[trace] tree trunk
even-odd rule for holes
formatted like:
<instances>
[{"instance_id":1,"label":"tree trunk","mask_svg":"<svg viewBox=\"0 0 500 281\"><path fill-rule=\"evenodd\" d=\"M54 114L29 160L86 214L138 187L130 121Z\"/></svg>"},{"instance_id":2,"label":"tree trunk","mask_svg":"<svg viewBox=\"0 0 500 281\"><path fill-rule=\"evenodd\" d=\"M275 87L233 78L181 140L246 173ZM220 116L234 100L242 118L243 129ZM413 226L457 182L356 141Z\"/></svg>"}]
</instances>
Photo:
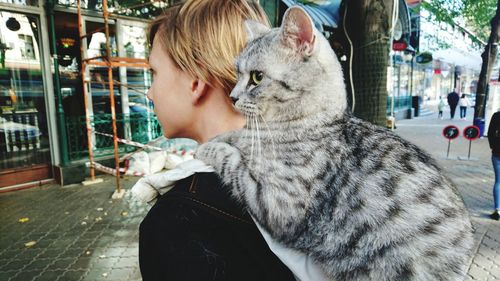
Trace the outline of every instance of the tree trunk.
<instances>
[{"instance_id":1,"label":"tree trunk","mask_svg":"<svg viewBox=\"0 0 500 281\"><path fill-rule=\"evenodd\" d=\"M477 89L476 94L476 101L474 115L474 119L479 118L485 118L485 110L487 87L490 79L493 66L494 66L497 54L497 45L499 41L500 37L500 0L497 3L497 7L495 16L491 19L491 31L489 39L484 51L481 56L483 61L478 81Z\"/></svg>"},{"instance_id":2,"label":"tree trunk","mask_svg":"<svg viewBox=\"0 0 500 281\"><path fill-rule=\"evenodd\" d=\"M347 22L348 32L353 42L353 63L352 67L353 81L355 93L355 100L354 115L360 118L378 125L385 126L386 120L387 98L387 68L389 61L389 31L393 0L349 0L347 8ZM345 77L348 78L347 72Z\"/></svg>"}]
</instances>

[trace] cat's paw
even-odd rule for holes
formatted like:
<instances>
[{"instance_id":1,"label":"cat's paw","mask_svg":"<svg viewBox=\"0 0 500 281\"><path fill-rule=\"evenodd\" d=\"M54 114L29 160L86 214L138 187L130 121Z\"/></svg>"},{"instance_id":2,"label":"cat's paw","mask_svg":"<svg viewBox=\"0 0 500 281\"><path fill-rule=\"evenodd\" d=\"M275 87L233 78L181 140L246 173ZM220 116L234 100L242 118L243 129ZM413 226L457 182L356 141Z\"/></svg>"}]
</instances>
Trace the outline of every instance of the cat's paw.
<instances>
[{"instance_id":1,"label":"cat's paw","mask_svg":"<svg viewBox=\"0 0 500 281\"><path fill-rule=\"evenodd\" d=\"M225 143L232 144L234 140L234 132L225 132L227 133L220 134L215 137L211 140L208 142L220 142Z\"/></svg>"},{"instance_id":2,"label":"cat's paw","mask_svg":"<svg viewBox=\"0 0 500 281\"><path fill-rule=\"evenodd\" d=\"M229 161L229 159L238 154L238 150L234 147L226 143L220 142L208 142L201 145L196 149L194 157L202 161L206 164L211 166L216 169L216 171L220 173L220 169L224 166L224 163Z\"/></svg>"}]
</instances>

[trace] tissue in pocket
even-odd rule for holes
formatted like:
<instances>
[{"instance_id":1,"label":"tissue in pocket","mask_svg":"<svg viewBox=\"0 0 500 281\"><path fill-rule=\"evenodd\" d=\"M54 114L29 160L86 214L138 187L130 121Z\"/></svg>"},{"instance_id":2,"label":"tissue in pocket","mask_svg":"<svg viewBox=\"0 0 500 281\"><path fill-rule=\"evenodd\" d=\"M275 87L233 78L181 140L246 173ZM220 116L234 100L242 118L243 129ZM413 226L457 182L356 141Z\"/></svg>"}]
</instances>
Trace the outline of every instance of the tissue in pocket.
<instances>
[{"instance_id":1,"label":"tissue in pocket","mask_svg":"<svg viewBox=\"0 0 500 281\"><path fill-rule=\"evenodd\" d=\"M165 166L165 164L167 160L167 155L166 151L154 151L148 153L149 159L149 167L150 171L148 171L152 174L156 173L162 170Z\"/></svg>"},{"instance_id":2,"label":"tissue in pocket","mask_svg":"<svg viewBox=\"0 0 500 281\"><path fill-rule=\"evenodd\" d=\"M130 157L128 165L128 170L139 173L149 174L150 172L150 162L149 158L148 153L144 151L140 151L140 152L135 153Z\"/></svg>"}]
</instances>

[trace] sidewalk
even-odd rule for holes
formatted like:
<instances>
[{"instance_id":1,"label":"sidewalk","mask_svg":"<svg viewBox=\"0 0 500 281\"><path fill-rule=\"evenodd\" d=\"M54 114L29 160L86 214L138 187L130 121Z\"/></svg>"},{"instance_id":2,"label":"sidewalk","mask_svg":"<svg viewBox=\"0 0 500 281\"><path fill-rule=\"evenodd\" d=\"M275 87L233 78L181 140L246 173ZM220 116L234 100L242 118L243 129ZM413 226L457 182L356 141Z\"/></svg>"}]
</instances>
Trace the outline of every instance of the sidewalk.
<instances>
[{"instance_id":1,"label":"sidewalk","mask_svg":"<svg viewBox=\"0 0 500 281\"><path fill-rule=\"evenodd\" d=\"M10 281L17 280L48 280L52 281L75 280L141 280L138 265L138 228L149 207L133 199L129 193L121 200L110 200L114 187L114 178L104 176L105 182L91 186L76 185L62 188L55 185L48 185L32 189L0 194L0 280ZM441 131L446 125L453 124L460 128L470 125L472 121L459 121L441 120L435 115L415 119L397 121L396 133L420 146L430 153L441 165L445 174L455 182L470 211L476 231L475 255L469 268L468 280L500 280L500 222L490 220L487 216L493 209L492 189L494 176L490 161L490 152L486 138L472 142L471 156L477 161L450 160L446 158L447 140L442 137ZM461 136L451 144L450 158L468 155L468 142ZM137 178L127 178L123 181L125 189L129 189ZM37 243L29 248L24 245L33 240ZM28 217L29 221L22 223L17 220ZM449 118L449 113L445 111L444 116Z\"/></svg>"},{"instance_id":2,"label":"sidewalk","mask_svg":"<svg viewBox=\"0 0 500 281\"><path fill-rule=\"evenodd\" d=\"M104 177L105 182L90 186L75 185L62 188L56 185L46 185L39 188L0 194L0 280L5 281L17 280L21 281L38 280L56 281L71 280L117 280L121 281L134 280L141 280L138 264L138 226L147 211L147 206L134 200L128 192L122 200L111 200L115 182L114 177ZM130 189L136 178L127 178L122 182L125 189ZM19 218L29 218L28 222L20 223ZM34 240L36 244L30 247L24 245Z\"/></svg>"},{"instance_id":3,"label":"sidewalk","mask_svg":"<svg viewBox=\"0 0 500 281\"><path fill-rule=\"evenodd\" d=\"M475 254L468 272L468 280L500 280L500 222L491 220L488 216L493 211L493 200L492 189L494 181L494 174L491 162L491 152L486 138L479 139L472 142L471 151L471 159L476 157L475 161L458 160L457 156L468 157L469 142L463 136L463 128L472 124L472 110L468 109L467 121L460 121L458 109L454 120L450 120L449 110L445 109L443 120L437 118L437 109L433 115L409 120L401 120L397 122L396 133L421 147L433 156L443 168L443 172L455 183L463 197L471 215L473 224L476 230L475 235ZM446 158L448 142L442 135L442 129L448 125L454 125L460 128L460 137L451 142L450 159Z\"/></svg>"}]
</instances>

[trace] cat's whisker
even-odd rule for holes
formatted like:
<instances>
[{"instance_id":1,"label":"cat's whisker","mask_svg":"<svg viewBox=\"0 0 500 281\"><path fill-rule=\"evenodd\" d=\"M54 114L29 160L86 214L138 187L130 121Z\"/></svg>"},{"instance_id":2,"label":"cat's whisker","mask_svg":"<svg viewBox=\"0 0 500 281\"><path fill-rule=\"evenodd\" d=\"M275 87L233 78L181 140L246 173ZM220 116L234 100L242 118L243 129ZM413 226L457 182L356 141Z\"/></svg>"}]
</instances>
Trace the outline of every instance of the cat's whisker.
<instances>
[{"instance_id":1,"label":"cat's whisker","mask_svg":"<svg viewBox=\"0 0 500 281\"><path fill-rule=\"evenodd\" d=\"M246 141L246 139L248 135L248 131L250 130L249 123L249 115L245 112L244 111L244 115L246 123L245 128L245 132L243 137Z\"/></svg>"},{"instance_id":2,"label":"cat's whisker","mask_svg":"<svg viewBox=\"0 0 500 281\"><path fill-rule=\"evenodd\" d=\"M259 159L262 159L259 157L262 157L262 147L261 143L262 143L260 135L259 122L258 117L255 113L255 121L257 133L257 137L258 153Z\"/></svg>"},{"instance_id":3,"label":"cat's whisker","mask_svg":"<svg viewBox=\"0 0 500 281\"><path fill-rule=\"evenodd\" d=\"M256 127L257 141L257 153L258 159L262 160L262 150L261 139L260 135L259 122L257 114L254 114L254 118ZM260 163L263 161L257 161L256 166L256 171L260 171L261 170L257 167L262 164ZM258 172L257 177L260 178L260 173L259 174Z\"/></svg>"},{"instance_id":4,"label":"cat's whisker","mask_svg":"<svg viewBox=\"0 0 500 281\"><path fill-rule=\"evenodd\" d=\"M267 129L268 133L268 138L270 139L272 147L273 155L275 160L277 159L276 148L274 140L274 137L271 131L269 126L264 118L260 112L259 114L260 118L261 118L265 125Z\"/></svg>"},{"instance_id":5,"label":"cat's whisker","mask_svg":"<svg viewBox=\"0 0 500 281\"><path fill-rule=\"evenodd\" d=\"M252 127L251 130L252 136L251 143L250 160L251 163L253 160L254 143L255 131L254 133L253 124L254 123L251 123ZM253 113L251 116L250 114L250 118L252 122L254 121Z\"/></svg>"}]
</instances>

